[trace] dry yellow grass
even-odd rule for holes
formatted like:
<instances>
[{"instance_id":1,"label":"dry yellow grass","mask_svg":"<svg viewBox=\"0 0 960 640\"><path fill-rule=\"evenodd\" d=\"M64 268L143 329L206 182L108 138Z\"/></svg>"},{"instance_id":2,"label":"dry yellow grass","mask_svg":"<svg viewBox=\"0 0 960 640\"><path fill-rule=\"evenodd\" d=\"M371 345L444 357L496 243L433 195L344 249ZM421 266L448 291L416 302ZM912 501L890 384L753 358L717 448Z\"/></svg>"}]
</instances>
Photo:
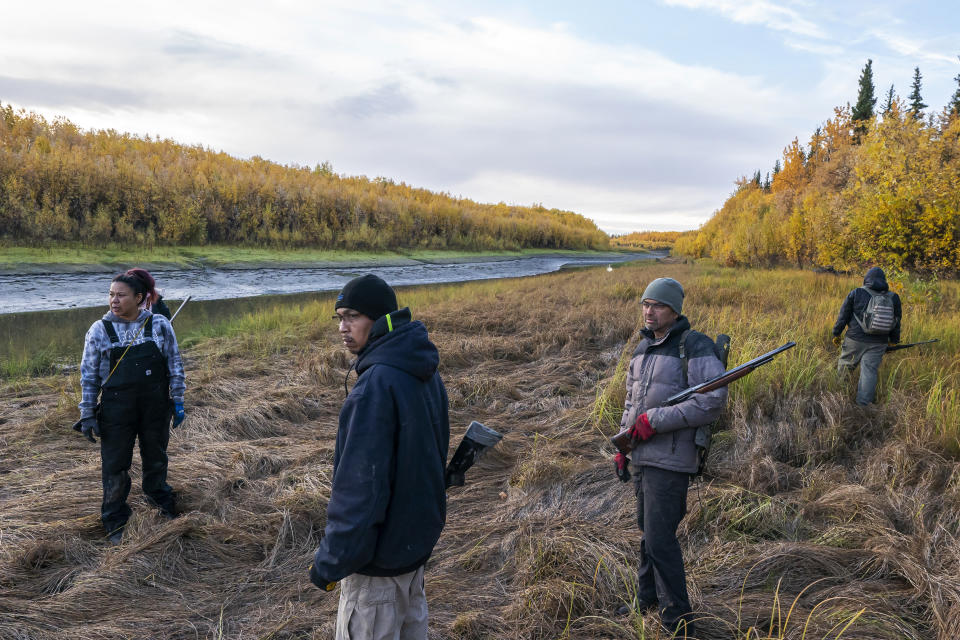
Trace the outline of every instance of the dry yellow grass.
<instances>
[{"instance_id":1,"label":"dry yellow grass","mask_svg":"<svg viewBox=\"0 0 960 640\"><path fill-rule=\"evenodd\" d=\"M925 359L909 352L884 362L880 407L858 410L832 372L834 354L824 333L852 280L791 271L757 273L690 265L661 263L569 272L525 279L401 290L401 297L427 325L439 349L450 398L454 445L472 418L504 432L504 440L468 474L466 487L451 489L447 527L426 570L432 638L657 638L656 616L617 619L611 611L631 597L638 541L631 488L615 481L607 440L619 401L624 349L631 349L637 322L637 297L650 278L669 274L688 285L688 311L695 325L713 335L722 329L734 337L733 363L792 338L799 347L736 385L705 484L691 489L689 513L681 527L693 604L702 614L700 637L708 639L826 638L954 640L960 636L960 475L949 415L960 375L957 328ZM121 547L111 547L100 537L99 451L68 428L75 418L77 378L53 377L6 385L0 394L0 639L187 638L327 638L332 636L337 599L310 586L305 572L324 525L334 435L348 359L336 343L334 326L311 324L329 309L278 310L278 318L247 318L230 334L201 342L188 352L188 420L172 437L170 476L186 514L174 521L161 520L144 502L135 461L131 527ZM960 326L957 283L941 283L936 309L908 305L907 336L936 334L937 320Z\"/></svg>"}]
</instances>

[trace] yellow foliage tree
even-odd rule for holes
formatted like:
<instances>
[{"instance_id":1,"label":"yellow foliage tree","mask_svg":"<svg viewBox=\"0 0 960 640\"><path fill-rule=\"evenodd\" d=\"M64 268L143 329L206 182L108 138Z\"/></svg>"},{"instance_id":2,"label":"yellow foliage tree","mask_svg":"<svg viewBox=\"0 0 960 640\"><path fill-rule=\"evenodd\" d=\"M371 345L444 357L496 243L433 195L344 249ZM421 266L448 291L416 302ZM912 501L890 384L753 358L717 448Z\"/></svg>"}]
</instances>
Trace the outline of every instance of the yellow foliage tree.
<instances>
[{"instance_id":1,"label":"yellow foliage tree","mask_svg":"<svg viewBox=\"0 0 960 640\"><path fill-rule=\"evenodd\" d=\"M122 134L112 130L83 132L64 118L49 122L39 115L0 104L0 243L28 245L79 241L94 245L115 242L141 244L225 244L351 248L397 248L516 249L529 247L582 249L608 247L608 238L592 221L572 212L535 206L488 205L412 187L386 179L336 175L328 162L313 168L280 165L258 157L242 160L198 146L185 146L170 140Z\"/></svg>"}]
</instances>

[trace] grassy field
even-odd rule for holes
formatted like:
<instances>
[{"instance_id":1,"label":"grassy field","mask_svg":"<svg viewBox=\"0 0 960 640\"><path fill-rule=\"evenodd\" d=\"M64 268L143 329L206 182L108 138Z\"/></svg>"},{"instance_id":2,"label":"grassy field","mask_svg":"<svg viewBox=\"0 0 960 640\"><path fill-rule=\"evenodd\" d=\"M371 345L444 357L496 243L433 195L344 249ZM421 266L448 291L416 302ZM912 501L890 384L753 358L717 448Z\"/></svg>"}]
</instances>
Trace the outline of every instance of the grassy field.
<instances>
[{"instance_id":1,"label":"grassy field","mask_svg":"<svg viewBox=\"0 0 960 640\"><path fill-rule=\"evenodd\" d=\"M686 312L697 329L733 336L732 366L792 339L799 346L734 385L704 482L692 487L681 532L691 595L704 639L821 638L956 640L960 627L960 282L904 283L905 340L940 336L936 346L887 355L881 370L879 405L864 409L852 404L853 382L838 380L829 329L853 278L796 271L743 271L703 265L631 263L617 268L581 270L522 279L403 289L399 297L428 327L441 352L441 370L450 395L454 445L473 418L506 433L503 442L468 473L467 486L450 490L448 525L427 568L427 590L434 638L660 638L655 616L617 617L611 612L632 598L638 542L632 488L615 481L608 437L617 429L626 361L637 339L639 295L650 278L672 275L687 286ZM77 375L6 381L0 395L0 639L231 638L332 638L337 597L312 588L305 572L324 524L337 419L349 362L328 320L332 298L307 305L282 307L221 323L192 340L184 356L188 366L187 422L171 436L170 477L186 513L176 521L162 521L144 502L134 461L133 515L123 545L110 548L101 537L98 450L68 428L76 417Z\"/></svg>"},{"instance_id":2,"label":"grassy field","mask_svg":"<svg viewBox=\"0 0 960 640\"><path fill-rule=\"evenodd\" d=\"M427 249L374 252L335 250L257 248L228 246L189 246L142 248L112 246L98 248L77 246L41 248L25 247L0 247L0 272L111 271L123 267L149 265L148 268L192 268L205 267L250 268L272 266L292 266L342 264L364 264L371 265L402 264L414 261L450 261L494 257L528 257L540 255L584 255L604 252L543 249L529 249L518 251L493 251L477 252L433 250Z\"/></svg>"}]
</instances>

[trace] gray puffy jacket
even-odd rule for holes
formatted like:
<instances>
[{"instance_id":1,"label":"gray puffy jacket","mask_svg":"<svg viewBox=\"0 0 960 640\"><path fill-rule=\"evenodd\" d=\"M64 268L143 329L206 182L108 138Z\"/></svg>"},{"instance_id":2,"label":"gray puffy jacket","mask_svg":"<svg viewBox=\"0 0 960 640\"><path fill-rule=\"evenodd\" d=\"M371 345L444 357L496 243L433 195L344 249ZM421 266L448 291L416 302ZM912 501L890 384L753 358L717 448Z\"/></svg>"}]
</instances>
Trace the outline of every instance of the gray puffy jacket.
<instances>
[{"instance_id":1,"label":"gray puffy jacket","mask_svg":"<svg viewBox=\"0 0 960 640\"><path fill-rule=\"evenodd\" d=\"M687 335L685 353L688 363L688 384L684 384L680 347L682 334L691 327L685 316L680 316L666 337L658 342L652 332L644 328L643 338L634 352L628 370L626 384L626 401L621 423L622 428L632 425L640 414L646 412L651 426L658 432L647 441L636 443L631 455L631 466L635 472L645 465L686 473L695 473L698 466L697 450L694 440L697 427L711 422L719 417L727 398L727 388L722 388L705 394L695 394L681 403L668 407L659 406L669 397L685 389L722 374L725 370L714 351L712 341L705 335L692 331Z\"/></svg>"}]
</instances>

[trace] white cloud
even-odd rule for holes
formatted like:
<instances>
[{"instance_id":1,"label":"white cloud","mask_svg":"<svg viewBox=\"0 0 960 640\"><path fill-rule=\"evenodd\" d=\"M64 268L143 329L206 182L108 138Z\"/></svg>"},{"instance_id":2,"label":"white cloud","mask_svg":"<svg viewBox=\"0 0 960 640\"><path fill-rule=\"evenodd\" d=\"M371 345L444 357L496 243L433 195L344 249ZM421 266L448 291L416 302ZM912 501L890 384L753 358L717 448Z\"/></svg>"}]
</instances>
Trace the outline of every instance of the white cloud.
<instances>
[{"instance_id":1,"label":"white cloud","mask_svg":"<svg viewBox=\"0 0 960 640\"><path fill-rule=\"evenodd\" d=\"M656 186L644 185L631 188L600 188L589 183L556 180L543 176L487 171L472 177L456 186L454 193L476 193L481 200L496 202L502 201L512 205L530 205L536 203L523 198L525 193L538 192L544 196L536 202L546 207L577 211L587 207L593 211L591 217L605 232L621 234L639 230L684 230L696 228L716 209L728 193L715 189L668 185Z\"/></svg>"},{"instance_id":2,"label":"white cloud","mask_svg":"<svg viewBox=\"0 0 960 640\"><path fill-rule=\"evenodd\" d=\"M155 134L244 156L259 155L281 162L311 165L328 159L338 172L385 176L483 201L536 202L589 215L613 232L673 224L680 228L694 228L721 204L733 179L757 164L757 154L781 147L798 132L783 123L799 119L809 108L782 86L769 84L758 76L681 63L643 46L605 44L583 39L564 23L538 27L511 22L461 6L390 2L341 3L190 3L175 1L158 5L64 4L50 23L44 11L22 8L0 27L0 99L43 110L49 116L64 114L82 126ZM764 18L766 24L811 38L819 32L787 9ZM730 3L681 1L727 12L738 21L759 19L760 2L735 11Z\"/></svg>"},{"instance_id":3,"label":"white cloud","mask_svg":"<svg viewBox=\"0 0 960 640\"><path fill-rule=\"evenodd\" d=\"M956 54L947 54L930 50L931 45L930 41L920 41L901 34L892 33L884 29L872 29L868 33L882 42L890 49L898 54L909 57L918 63L929 62L951 65L955 65L958 61ZM957 43L951 43L947 48L955 47Z\"/></svg>"},{"instance_id":4,"label":"white cloud","mask_svg":"<svg viewBox=\"0 0 960 640\"><path fill-rule=\"evenodd\" d=\"M777 30L814 38L823 38L827 35L817 24L805 18L792 9L764 0L664 0L665 4L692 9L703 9L716 12L737 23L762 25Z\"/></svg>"},{"instance_id":5,"label":"white cloud","mask_svg":"<svg viewBox=\"0 0 960 640\"><path fill-rule=\"evenodd\" d=\"M813 53L820 56L827 57L837 57L845 54L845 50L843 46L836 44L829 44L824 42L793 38L786 38L784 41L785 45L797 51Z\"/></svg>"}]
</instances>

